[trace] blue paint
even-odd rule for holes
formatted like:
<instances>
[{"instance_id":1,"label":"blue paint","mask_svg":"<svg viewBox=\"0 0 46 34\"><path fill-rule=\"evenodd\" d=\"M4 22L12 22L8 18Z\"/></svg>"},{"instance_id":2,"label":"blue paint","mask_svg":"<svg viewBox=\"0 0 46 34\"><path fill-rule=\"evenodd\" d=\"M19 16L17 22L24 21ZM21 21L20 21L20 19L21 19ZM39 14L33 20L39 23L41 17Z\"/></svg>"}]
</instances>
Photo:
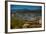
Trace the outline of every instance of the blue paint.
<instances>
[{"instance_id":1,"label":"blue paint","mask_svg":"<svg viewBox=\"0 0 46 34\"><path fill-rule=\"evenodd\" d=\"M11 11L15 11L21 9L21 10L24 9L33 10L31 11L37 10L41 10L43 8L40 6L33 6L21 5L11 5Z\"/></svg>"}]
</instances>

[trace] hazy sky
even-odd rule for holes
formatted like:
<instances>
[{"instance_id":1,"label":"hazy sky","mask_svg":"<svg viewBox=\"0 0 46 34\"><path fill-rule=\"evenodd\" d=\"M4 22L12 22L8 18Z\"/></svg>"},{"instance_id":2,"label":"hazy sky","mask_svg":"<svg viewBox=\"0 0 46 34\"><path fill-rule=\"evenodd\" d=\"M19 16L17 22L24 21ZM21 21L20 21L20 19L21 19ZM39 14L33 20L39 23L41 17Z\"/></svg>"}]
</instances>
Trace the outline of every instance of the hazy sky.
<instances>
[{"instance_id":1,"label":"hazy sky","mask_svg":"<svg viewBox=\"0 0 46 34\"><path fill-rule=\"evenodd\" d=\"M16 11L18 9L26 9L33 10L37 10L41 9L41 6L32 6L20 5L11 5L11 9L12 11Z\"/></svg>"}]
</instances>

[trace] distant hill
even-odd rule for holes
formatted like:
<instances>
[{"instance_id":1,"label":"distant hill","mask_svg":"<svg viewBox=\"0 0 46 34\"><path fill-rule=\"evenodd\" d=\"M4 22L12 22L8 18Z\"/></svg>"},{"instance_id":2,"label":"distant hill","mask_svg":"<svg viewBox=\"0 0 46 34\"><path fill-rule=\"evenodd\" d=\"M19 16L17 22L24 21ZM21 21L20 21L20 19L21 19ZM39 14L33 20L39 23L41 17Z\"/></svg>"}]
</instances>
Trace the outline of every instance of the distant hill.
<instances>
[{"instance_id":1,"label":"distant hill","mask_svg":"<svg viewBox=\"0 0 46 34\"><path fill-rule=\"evenodd\" d=\"M41 10L32 10L24 9L20 10L20 9L15 11L18 13L41 13Z\"/></svg>"},{"instance_id":2,"label":"distant hill","mask_svg":"<svg viewBox=\"0 0 46 34\"><path fill-rule=\"evenodd\" d=\"M15 11L10 11L13 13L40 13L43 12L39 9L40 10L34 10L22 9L18 9Z\"/></svg>"}]
</instances>

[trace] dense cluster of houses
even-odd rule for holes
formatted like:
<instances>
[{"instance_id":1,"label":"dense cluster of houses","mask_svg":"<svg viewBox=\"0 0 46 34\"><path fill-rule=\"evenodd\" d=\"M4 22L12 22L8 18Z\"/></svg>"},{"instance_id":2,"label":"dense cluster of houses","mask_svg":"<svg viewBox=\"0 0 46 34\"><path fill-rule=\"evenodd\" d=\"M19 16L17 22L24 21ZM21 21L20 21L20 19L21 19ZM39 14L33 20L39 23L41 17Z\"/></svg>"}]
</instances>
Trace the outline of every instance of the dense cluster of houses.
<instances>
[{"instance_id":1,"label":"dense cluster of houses","mask_svg":"<svg viewBox=\"0 0 46 34\"><path fill-rule=\"evenodd\" d=\"M30 27L32 26L32 27L35 27L35 26L38 27L38 26L41 26L42 23L42 17L40 12L31 12L31 11L28 11L28 12L21 12L21 11L20 12L18 11L18 12L12 14L12 16L16 16L16 19L18 19L18 20L24 20L25 21L25 24L23 24L23 26L21 27L26 28L28 26L28 27L30 26ZM34 23L33 25L30 24ZM30 25L31 25L31 26Z\"/></svg>"}]
</instances>

